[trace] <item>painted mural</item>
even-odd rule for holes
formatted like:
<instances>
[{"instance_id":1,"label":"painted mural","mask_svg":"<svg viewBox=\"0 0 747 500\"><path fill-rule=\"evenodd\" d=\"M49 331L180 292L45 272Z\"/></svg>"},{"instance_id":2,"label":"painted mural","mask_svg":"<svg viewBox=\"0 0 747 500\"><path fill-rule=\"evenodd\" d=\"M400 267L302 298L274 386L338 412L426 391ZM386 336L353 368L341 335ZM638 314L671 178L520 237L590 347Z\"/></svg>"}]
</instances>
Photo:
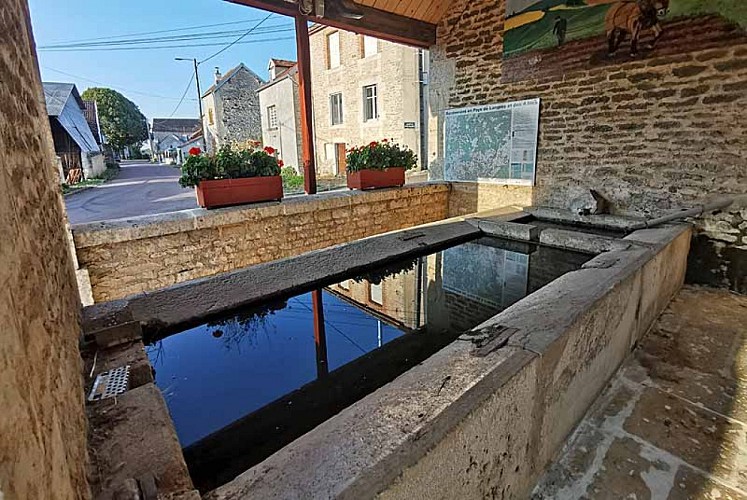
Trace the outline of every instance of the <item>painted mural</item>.
<instances>
[{"instance_id":1,"label":"painted mural","mask_svg":"<svg viewBox=\"0 0 747 500\"><path fill-rule=\"evenodd\" d=\"M530 64L555 65L567 70L582 65L606 64L660 54L669 54L726 43L735 36L743 36L747 25L747 0L506 0L506 15L503 51L507 61L513 58L526 59L532 57Z\"/></svg>"}]
</instances>

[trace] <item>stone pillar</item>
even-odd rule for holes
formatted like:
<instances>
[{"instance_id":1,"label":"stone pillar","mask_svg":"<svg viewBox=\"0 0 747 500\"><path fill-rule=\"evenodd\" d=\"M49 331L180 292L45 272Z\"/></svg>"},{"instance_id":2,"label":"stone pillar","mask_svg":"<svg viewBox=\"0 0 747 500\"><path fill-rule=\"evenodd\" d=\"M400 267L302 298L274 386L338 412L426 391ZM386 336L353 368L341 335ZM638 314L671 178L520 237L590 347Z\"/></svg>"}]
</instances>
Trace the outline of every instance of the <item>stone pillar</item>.
<instances>
[{"instance_id":1,"label":"stone pillar","mask_svg":"<svg viewBox=\"0 0 747 500\"><path fill-rule=\"evenodd\" d=\"M62 200L48 119L46 113L26 0L5 0L0 8L0 145L0 267L0 441L0 498L86 498L90 496L86 478L86 432L80 356L78 351L80 306L70 248L66 241Z\"/></svg>"}]
</instances>

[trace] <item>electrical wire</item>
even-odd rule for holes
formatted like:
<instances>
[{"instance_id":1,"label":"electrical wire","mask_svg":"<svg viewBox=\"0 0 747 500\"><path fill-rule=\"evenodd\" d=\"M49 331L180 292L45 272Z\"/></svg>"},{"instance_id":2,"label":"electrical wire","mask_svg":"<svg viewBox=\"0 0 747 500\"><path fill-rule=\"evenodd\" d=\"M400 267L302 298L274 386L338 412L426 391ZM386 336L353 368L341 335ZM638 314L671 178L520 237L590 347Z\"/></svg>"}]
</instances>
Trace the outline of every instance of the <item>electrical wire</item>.
<instances>
[{"instance_id":1,"label":"electrical wire","mask_svg":"<svg viewBox=\"0 0 747 500\"><path fill-rule=\"evenodd\" d=\"M267 16L260 21L253 27L240 36L234 41L215 53L199 62L201 64L206 62L214 58L227 50L239 42L255 30L271 17L275 14L270 12Z\"/></svg>"},{"instance_id":2,"label":"electrical wire","mask_svg":"<svg viewBox=\"0 0 747 500\"><path fill-rule=\"evenodd\" d=\"M109 40L134 36L139 36L184 31L192 29L199 29L230 25L249 23L258 21L259 17L255 19L249 19L241 21L236 21L201 25L197 25L186 27L163 30L140 32L117 35L111 35L103 37L98 37L82 39L78 39L55 42L59 44L85 42L100 40Z\"/></svg>"},{"instance_id":3,"label":"electrical wire","mask_svg":"<svg viewBox=\"0 0 747 500\"><path fill-rule=\"evenodd\" d=\"M63 48L39 49L40 52L84 52L117 51L157 50L162 49L166 49L200 47L214 47L223 45L223 43L207 43L203 44L190 44L168 45L155 46L147 45L140 47L121 47L69 48ZM295 37L277 37L271 38L245 41L232 43L231 46L236 45L245 45L258 43L275 42L295 39ZM210 59L207 59L200 62L205 62ZM230 47L224 47L225 50Z\"/></svg>"},{"instance_id":4,"label":"electrical wire","mask_svg":"<svg viewBox=\"0 0 747 500\"><path fill-rule=\"evenodd\" d=\"M184 100L185 97L191 86L192 82L193 82L195 77L195 73L193 71L188 82L188 83L179 101L176 106L172 112L169 116L169 118L173 117L174 115L178 110Z\"/></svg>"},{"instance_id":5,"label":"electrical wire","mask_svg":"<svg viewBox=\"0 0 747 500\"><path fill-rule=\"evenodd\" d=\"M175 35L144 38L134 38L117 40L93 42L64 43L40 45L39 49L83 48L86 47L101 47L127 45L170 42L210 39L232 37L236 35L243 34L246 30L233 30L229 31L224 31L200 33L190 33ZM256 35L283 32L294 30L294 26L287 23L282 23L263 27L251 32Z\"/></svg>"},{"instance_id":6,"label":"electrical wire","mask_svg":"<svg viewBox=\"0 0 747 500\"><path fill-rule=\"evenodd\" d=\"M141 95L154 98L173 100L180 100L176 97L170 97L152 94L123 87L109 84L69 73L61 70L42 65L43 68L57 73L81 80L115 89L117 89L135 94ZM188 100L196 102L196 99L186 99Z\"/></svg>"}]
</instances>

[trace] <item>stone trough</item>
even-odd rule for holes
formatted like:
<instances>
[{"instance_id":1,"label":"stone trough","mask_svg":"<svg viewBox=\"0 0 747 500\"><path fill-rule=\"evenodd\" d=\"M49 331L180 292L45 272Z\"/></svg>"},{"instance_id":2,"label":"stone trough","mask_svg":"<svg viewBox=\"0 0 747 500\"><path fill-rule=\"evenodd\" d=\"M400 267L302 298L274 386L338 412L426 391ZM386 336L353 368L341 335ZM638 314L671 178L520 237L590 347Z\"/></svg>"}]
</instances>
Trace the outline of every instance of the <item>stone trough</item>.
<instances>
[{"instance_id":1,"label":"stone trough","mask_svg":"<svg viewBox=\"0 0 747 500\"><path fill-rule=\"evenodd\" d=\"M690 238L689 225L672 225L626 233L624 221L615 220L619 238L564 229L533 227L523 212L492 212L402 230L182 284L85 309L84 326L90 337L124 322L138 322L146 331L171 327L305 287L324 284L357 270L483 234L597 254L580 269L566 274L499 313L383 387L350 406L252 468L206 495L209 499L270 498L426 498L525 497L618 367L683 283ZM219 300L204 300L220 290Z\"/></svg>"}]
</instances>

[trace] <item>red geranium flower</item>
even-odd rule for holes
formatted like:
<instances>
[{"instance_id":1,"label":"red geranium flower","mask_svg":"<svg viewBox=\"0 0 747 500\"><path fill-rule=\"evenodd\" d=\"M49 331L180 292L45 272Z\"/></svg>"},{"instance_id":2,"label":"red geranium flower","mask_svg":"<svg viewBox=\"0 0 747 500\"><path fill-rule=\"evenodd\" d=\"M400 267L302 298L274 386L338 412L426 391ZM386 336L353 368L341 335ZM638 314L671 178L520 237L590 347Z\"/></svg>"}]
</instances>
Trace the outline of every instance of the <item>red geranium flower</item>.
<instances>
[{"instance_id":1,"label":"red geranium flower","mask_svg":"<svg viewBox=\"0 0 747 500\"><path fill-rule=\"evenodd\" d=\"M270 155L274 155L275 151L275 149L270 146L266 146L264 149L265 152Z\"/></svg>"},{"instance_id":2,"label":"red geranium flower","mask_svg":"<svg viewBox=\"0 0 747 500\"><path fill-rule=\"evenodd\" d=\"M201 153L201 149L198 147L193 147L189 149L188 153L193 156L200 155Z\"/></svg>"},{"instance_id":3,"label":"red geranium flower","mask_svg":"<svg viewBox=\"0 0 747 500\"><path fill-rule=\"evenodd\" d=\"M282 168L284 166L284 162L281 160L277 160L277 163L280 168Z\"/></svg>"},{"instance_id":4,"label":"red geranium flower","mask_svg":"<svg viewBox=\"0 0 747 500\"><path fill-rule=\"evenodd\" d=\"M378 144L378 142L374 141L369 144L369 147L376 147Z\"/></svg>"},{"instance_id":5,"label":"red geranium flower","mask_svg":"<svg viewBox=\"0 0 747 500\"><path fill-rule=\"evenodd\" d=\"M381 142L385 143L389 142L389 139L385 138L381 140L383 141Z\"/></svg>"}]
</instances>

